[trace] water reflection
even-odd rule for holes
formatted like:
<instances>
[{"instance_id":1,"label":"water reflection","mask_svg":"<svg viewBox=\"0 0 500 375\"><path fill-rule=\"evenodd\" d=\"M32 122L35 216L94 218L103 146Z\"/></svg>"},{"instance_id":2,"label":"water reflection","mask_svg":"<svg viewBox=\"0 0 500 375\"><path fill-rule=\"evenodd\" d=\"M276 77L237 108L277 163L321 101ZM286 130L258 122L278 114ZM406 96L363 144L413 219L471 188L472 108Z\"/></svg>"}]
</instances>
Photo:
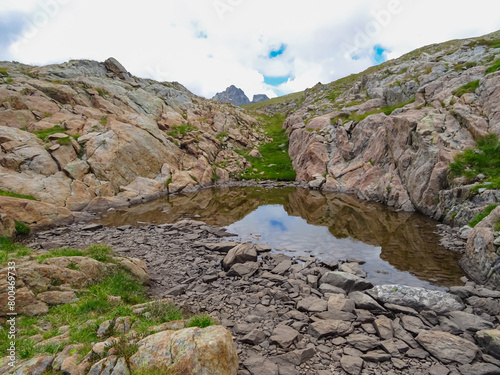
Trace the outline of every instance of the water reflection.
<instances>
[{"instance_id":1,"label":"water reflection","mask_svg":"<svg viewBox=\"0 0 500 375\"><path fill-rule=\"evenodd\" d=\"M240 239L258 241L294 255L308 256L313 254L322 259L335 260L351 257L362 259L367 262L363 267L368 273L368 279L374 283L400 283L416 286L448 286L461 284L459 278L464 275L458 264L459 254L451 253L439 245L439 238L435 233L435 222L421 215L409 213L398 213L380 204L361 201L349 195L328 194L302 189L288 188L267 190L262 188L227 188L206 190L195 193L175 196L114 212L101 220L105 225L117 225L144 223L168 223L184 218L195 218L213 225L227 226L228 230L239 235Z\"/></svg>"}]
</instances>

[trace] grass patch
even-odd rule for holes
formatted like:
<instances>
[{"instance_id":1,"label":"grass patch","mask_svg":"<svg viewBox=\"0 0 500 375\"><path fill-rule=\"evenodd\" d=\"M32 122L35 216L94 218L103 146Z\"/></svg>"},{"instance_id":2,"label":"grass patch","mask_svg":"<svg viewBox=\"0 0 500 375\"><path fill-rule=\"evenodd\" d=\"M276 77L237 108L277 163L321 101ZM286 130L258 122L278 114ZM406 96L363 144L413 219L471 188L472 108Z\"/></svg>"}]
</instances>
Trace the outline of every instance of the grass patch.
<instances>
[{"instance_id":1,"label":"grass patch","mask_svg":"<svg viewBox=\"0 0 500 375\"><path fill-rule=\"evenodd\" d=\"M69 137L65 137L67 138L61 138L57 139L56 143L60 145L71 145L71 138Z\"/></svg>"},{"instance_id":2,"label":"grass patch","mask_svg":"<svg viewBox=\"0 0 500 375\"><path fill-rule=\"evenodd\" d=\"M195 131L199 129L191 125L187 124L188 125L184 125L172 126L171 130L167 132L168 135L174 138L178 138L187 134L193 131Z\"/></svg>"},{"instance_id":3,"label":"grass patch","mask_svg":"<svg viewBox=\"0 0 500 375\"><path fill-rule=\"evenodd\" d=\"M83 252L79 250L71 248L65 248L61 249L54 249L49 251L49 253L41 255L37 259L39 263L42 263L45 259L61 257L83 256Z\"/></svg>"},{"instance_id":4,"label":"grass patch","mask_svg":"<svg viewBox=\"0 0 500 375\"><path fill-rule=\"evenodd\" d=\"M493 73L500 69L500 59L498 59L493 62L493 63L486 71L486 75L489 74Z\"/></svg>"},{"instance_id":5,"label":"grass patch","mask_svg":"<svg viewBox=\"0 0 500 375\"><path fill-rule=\"evenodd\" d=\"M24 199L33 200L37 201L37 199L30 195L26 195L20 194L15 193L2 190L0 190L0 196L3 196L17 198Z\"/></svg>"},{"instance_id":6,"label":"grass patch","mask_svg":"<svg viewBox=\"0 0 500 375\"><path fill-rule=\"evenodd\" d=\"M334 124L340 119L345 123L349 121L353 121L358 123L360 122L369 116L375 114L383 113L388 116L395 110L403 107L415 101L415 97L406 102L392 106L383 107L379 109L370 111L360 115L354 113L348 114L342 114L333 118L330 120L331 124Z\"/></svg>"},{"instance_id":7,"label":"grass patch","mask_svg":"<svg viewBox=\"0 0 500 375\"><path fill-rule=\"evenodd\" d=\"M229 135L229 133L227 132L224 132L220 133L216 135L216 139L221 140Z\"/></svg>"},{"instance_id":8,"label":"grass patch","mask_svg":"<svg viewBox=\"0 0 500 375\"><path fill-rule=\"evenodd\" d=\"M58 133L62 133L66 134L66 129L58 125L48 129L40 130L31 132L31 133L36 135L39 139L45 140L50 135Z\"/></svg>"},{"instance_id":9,"label":"grass patch","mask_svg":"<svg viewBox=\"0 0 500 375\"><path fill-rule=\"evenodd\" d=\"M108 122L108 116L106 115L104 116L103 116L99 122L102 126L106 126Z\"/></svg>"},{"instance_id":10,"label":"grass patch","mask_svg":"<svg viewBox=\"0 0 500 375\"><path fill-rule=\"evenodd\" d=\"M293 101L299 101L302 99L304 92L303 91L294 93L270 99L262 102L243 105L241 107L247 110L251 111L255 111L259 110L268 106L277 105Z\"/></svg>"},{"instance_id":11,"label":"grass patch","mask_svg":"<svg viewBox=\"0 0 500 375\"><path fill-rule=\"evenodd\" d=\"M489 134L478 140L476 149L467 149L462 153L455 155L454 162L450 164L449 169L450 175L455 177L464 176L470 180L474 179L479 174L484 174L487 178L483 181L489 183L474 187L476 190L482 187L486 187L490 189L495 189L500 188L500 142L496 134Z\"/></svg>"},{"instance_id":12,"label":"grass patch","mask_svg":"<svg viewBox=\"0 0 500 375\"><path fill-rule=\"evenodd\" d=\"M494 230L498 232L499 230L500 232L500 218L498 218L495 222L494 226Z\"/></svg>"},{"instance_id":13,"label":"grass patch","mask_svg":"<svg viewBox=\"0 0 500 375\"><path fill-rule=\"evenodd\" d=\"M0 269L5 266L8 261L29 255L33 253L32 250L21 245L16 243L13 243L10 238L6 237L0 236Z\"/></svg>"},{"instance_id":14,"label":"grass patch","mask_svg":"<svg viewBox=\"0 0 500 375\"><path fill-rule=\"evenodd\" d=\"M16 221L15 224L15 230L17 235L26 235L30 233L31 232L31 228L25 223L20 221Z\"/></svg>"},{"instance_id":15,"label":"grass patch","mask_svg":"<svg viewBox=\"0 0 500 375\"><path fill-rule=\"evenodd\" d=\"M6 68L0 68L0 75L4 76L5 77L9 77L9 75Z\"/></svg>"},{"instance_id":16,"label":"grass patch","mask_svg":"<svg viewBox=\"0 0 500 375\"><path fill-rule=\"evenodd\" d=\"M460 97L465 94L468 93L473 93L478 89L480 80L476 80L468 83L455 90L452 91L452 94L458 97Z\"/></svg>"},{"instance_id":17,"label":"grass patch","mask_svg":"<svg viewBox=\"0 0 500 375\"><path fill-rule=\"evenodd\" d=\"M282 127L285 119L285 114L276 114L273 116L262 115L263 127L268 136L272 138L272 141L261 145L258 150L263 157L259 158L249 157L249 150L234 150L245 157L253 166L249 168L239 176L243 179L265 179L287 181L295 181L296 173L293 169L292 162L288 154L288 146L289 144L286 132Z\"/></svg>"},{"instance_id":18,"label":"grass patch","mask_svg":"<svg viewBox=\"0 0 500 375\"><path fill-rule=\"evenodd\" d=\"M94 259L101 262L109 262L113 259L111 259L113 253L111 248L109 246L100 244L95 244L97 245L92 245L87 248L83 251L83 255Z\"/></svg>"},{"instance_id":19,"label":"grass patch","mask_svg":"<svg viewBox=\"0 0 500 375\"><path fill-rule=\"evenodd\" d=\"M186 328L190 327L194 327L205 328L209 326L216 325L218 323L209 316L205 314L202 315L198 315L194 316L188 320L185 324Z\"/></svg>"},{"instance_id":20,"label":"grass patch","mask_svg":"<svg viewBox=\"0 0 500 375\"><path fill-rule=\"evenodd\" d=\"M499 204L491 204L482 212L476 215L468 224L469 226L473 228L480 222L490 214L498 205Z\"/></svg>"}]
</instances>

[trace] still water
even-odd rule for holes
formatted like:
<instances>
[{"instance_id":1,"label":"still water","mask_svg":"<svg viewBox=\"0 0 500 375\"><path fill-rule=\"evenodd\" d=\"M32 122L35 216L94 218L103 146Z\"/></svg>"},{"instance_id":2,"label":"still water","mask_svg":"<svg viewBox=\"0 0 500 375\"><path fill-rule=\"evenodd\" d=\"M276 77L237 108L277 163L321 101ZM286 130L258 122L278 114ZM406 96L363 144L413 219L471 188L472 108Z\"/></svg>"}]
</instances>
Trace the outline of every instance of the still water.
<instances>
[{"instance_id":1,"label":"still water","mask_svg":"<svg viewBox=\"0 0 500 375\"><path fill-rule=\"evenodd\" d=\"M367 279L375 284L395 283L437 289L443 287L462 284L459 278L465 275L458 264L460 255L446 250L439 243L436 222L420 214L397 212L380 204L363 201L348 195L313 191L297 188L267 189L257 187L212 189L188 194L181 194L106 214L101 220L102 224L117 226L128 224L133 225L172 223L183 218L201 220L209 224L226 227L229 232L236 234L235 240L259 242L270 245L274 251L294 256L315 256L320 259L333 261L357 258L366 262L362 267L368 274Z\"/></svg>"}]
</instances>

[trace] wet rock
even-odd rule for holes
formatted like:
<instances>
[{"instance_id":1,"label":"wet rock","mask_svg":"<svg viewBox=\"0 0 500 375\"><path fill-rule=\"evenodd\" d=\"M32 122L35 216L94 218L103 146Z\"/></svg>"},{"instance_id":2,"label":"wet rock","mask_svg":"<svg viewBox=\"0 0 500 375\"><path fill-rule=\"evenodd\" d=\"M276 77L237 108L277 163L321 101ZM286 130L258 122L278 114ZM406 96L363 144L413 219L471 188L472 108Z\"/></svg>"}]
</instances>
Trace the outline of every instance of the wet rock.
<instances>
[{"instance_id":1,"label":"wet rock","mask_svg":"<svg viewBox=\"0 0 500 375\"><path fill-rule=\"evenodd\" d=\"M426 350L445 364L452 363L468 364L473 361L478 351L478 347L470 341L445 332L435 331L421 331L416 338L419 344L423 346Z\"/></svg>"}]
</instances>

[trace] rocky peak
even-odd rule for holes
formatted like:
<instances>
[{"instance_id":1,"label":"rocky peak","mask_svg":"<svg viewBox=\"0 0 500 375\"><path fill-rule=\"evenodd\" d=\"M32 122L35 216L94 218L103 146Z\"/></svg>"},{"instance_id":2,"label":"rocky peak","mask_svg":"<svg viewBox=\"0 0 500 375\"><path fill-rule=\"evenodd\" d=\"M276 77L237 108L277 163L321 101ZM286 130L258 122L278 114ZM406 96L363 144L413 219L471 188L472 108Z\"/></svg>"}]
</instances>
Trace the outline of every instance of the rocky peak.
<instances>
[{"instance_id":1,"label":"rocky peak","mask_svg":"<svg viewBox=\"0 0 500 375\"><path fill-rule=\"evenodd\" d=\"M216 94L212 99L217 101L230 103L237 106L248 104L251 102L245 94L244 91L238 88L233 85L231 85L224 91Z\"/></svg>"},{"instance_id":2,"label":"rocky peak","mask_svg":"<svg viewBox=\"0 0 500 375\"><path fill-rule=\"evenodd\" d=\"M270 99L269 98L267 95L263 94L257 94L253 96L252 104L253 103L259 103Z\"/></svg>"}]
</instances>

